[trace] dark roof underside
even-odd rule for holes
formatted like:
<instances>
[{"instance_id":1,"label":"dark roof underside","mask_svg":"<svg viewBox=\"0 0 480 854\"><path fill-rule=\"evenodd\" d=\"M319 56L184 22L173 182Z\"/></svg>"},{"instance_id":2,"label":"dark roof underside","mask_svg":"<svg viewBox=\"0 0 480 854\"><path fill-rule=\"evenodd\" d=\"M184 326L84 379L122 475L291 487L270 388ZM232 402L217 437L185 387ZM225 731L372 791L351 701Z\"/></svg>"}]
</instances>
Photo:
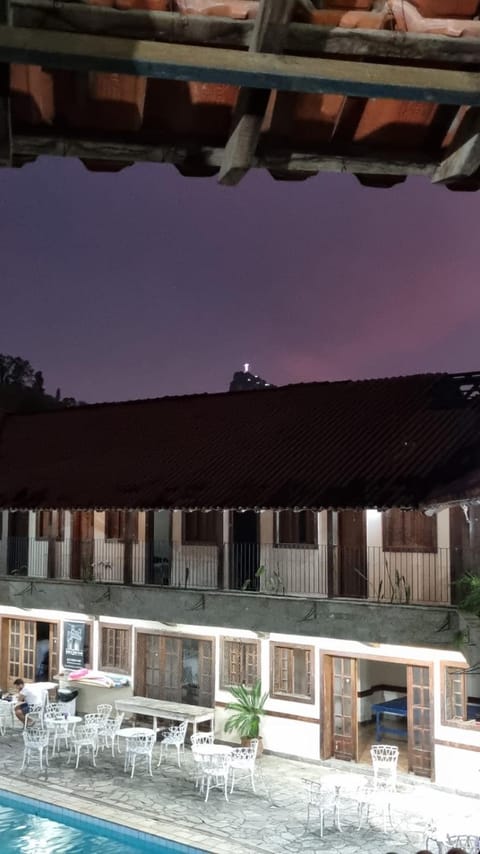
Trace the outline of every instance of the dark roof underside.
<instances>
[{"instance_id":1,"label":"dark roof underside","mask_svg":"<svg viewBox=\"0 0 480 854\"><path fill-rule=\"evenodd\" d=\"M53 508L282 508L290 507L311 508L414 507L434 501L455 500L478 494L480 409L476 395L468 397L459 389L464 381L449 375L418 375L404 378L310 384L255 391L94 405L54 412L5 416L0 441L0 507L16 509Z\"/></svg>"}]
</instances>

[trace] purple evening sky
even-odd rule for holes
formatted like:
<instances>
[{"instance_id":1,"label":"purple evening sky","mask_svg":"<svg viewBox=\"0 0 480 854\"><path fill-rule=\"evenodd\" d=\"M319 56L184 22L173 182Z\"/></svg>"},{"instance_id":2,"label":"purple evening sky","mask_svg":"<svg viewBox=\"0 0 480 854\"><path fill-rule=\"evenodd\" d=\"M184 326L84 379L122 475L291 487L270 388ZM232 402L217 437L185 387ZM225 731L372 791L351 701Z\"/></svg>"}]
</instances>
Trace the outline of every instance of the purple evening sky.
<instances>
[{"instance_id":1,"label":"purple evening sky","mask_svg":"<svg viewBox=\"0 0 480 854\"><path fill-rule=\"evenodd\" d=\"M232 374L248 360L253 371L276 384L312 380L375 377L430 371L480 370L479 344L478 225L480 217L480 194L451 193L420 178L386 191L362 188L352 176L324 175L299 184L277 183L266 174L251 172L237 189L220 188L214 179L185 179L169 166L136 166L114 175L89 173L76 161L44 160L17 170L1 170L1 228L2 290L0 324L0 352L23 356L44 372L46 389L91 402L227 389Z\"/></svg>"}]
</instances>

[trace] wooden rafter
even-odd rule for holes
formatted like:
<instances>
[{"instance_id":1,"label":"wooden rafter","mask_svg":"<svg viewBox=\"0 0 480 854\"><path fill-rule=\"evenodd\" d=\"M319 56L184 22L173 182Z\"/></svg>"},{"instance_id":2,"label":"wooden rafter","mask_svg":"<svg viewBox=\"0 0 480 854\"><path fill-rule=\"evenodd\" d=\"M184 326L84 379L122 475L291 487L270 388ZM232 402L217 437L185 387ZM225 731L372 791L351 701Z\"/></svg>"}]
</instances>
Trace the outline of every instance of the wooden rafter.
<instances>
[{"instance_id":1,"label":"wooden rafter","mask_svg":"<svg viewBox=\"0 0 480 854\"><path fill-rule=\"evenodd\" d=\"M10 92L10 69L8 63L2 62L0 65L0 166L7 166L11 165L12 159L11 133L11 115ZM0 24L9 26L10 22L10 7L9 0L0 0Z\"/></svg>"},{"instance_id":2,"label":"wooden rafter","mask_svg":"<svg viewBox=\"0 0 480 854\"><path fill-rule=\"evenodd\" d=\"M219 48L150 42L93 35L38 30L5 26L0 26L0 61L40 65L48 68L130 74L155 78L220 83L264 89L347 95L357 97L387 98L480 106L480 73L476 71L417 67L401 64L387 64L295 56L266 55Z\"/></svg>"},{"instance_id":3,"label":"wooden rafter","mask_svg":"<svg viewBox=\"0 0 480 854\"><path fill-rule=\"evenodd\" d=\"M238 184L249 168L259 140L262 125L270 96L270 89L241 88L238 96L233 119L233 129L226 146L223 160L219 175L219 183L232 186ZM285 40L288 25L296 0L262 0L256 19L249 49L250 53L279 53Z\"/></svg>"},{"instance_id":4,"label":"wooden rafter","mask_svg":"<svg viewBox=\"0 0 480 854\"><path fill-rule=\"evenodd\" d=\"M431 178L434 183L447 183L471 177L480 169L480 110L472 107L466 114L445 157Z\"/></svg>"}]
</instances>

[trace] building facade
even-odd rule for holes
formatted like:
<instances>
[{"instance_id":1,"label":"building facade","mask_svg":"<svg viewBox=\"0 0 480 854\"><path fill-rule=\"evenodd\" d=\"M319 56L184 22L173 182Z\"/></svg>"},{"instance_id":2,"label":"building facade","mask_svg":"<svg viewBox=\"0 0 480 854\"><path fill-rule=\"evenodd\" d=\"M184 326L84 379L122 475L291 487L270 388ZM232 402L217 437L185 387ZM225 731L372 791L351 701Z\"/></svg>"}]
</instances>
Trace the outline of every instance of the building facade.
<instances>
[{"instance_id":1,"label":"building facade","mask_svg":"<svg viewBox=\"0 0 480 854\"><path fill-rule=\"evenodd\" d=\"M53 678L79 666L123 677L134 694L216 708L216 735L222 737L231 685L260 681L269 696L262 728L265 749L293 756L362 762L377 735L373 706L401 700L405 713L390 736L399 741L404 769L465 791L477 792L480 748L477 617L461 612L461 579L476 571L478 548L478 426L476 377L442 375L346 384L324 384L232 394L86 407L64 412L5 417L0 434L0 574L1 688L7 688L18 675L35 680L41 651L48 644L48 677ZM73 625L82 642L73 658L65 641Z\"/></svg>"}]
</instances>

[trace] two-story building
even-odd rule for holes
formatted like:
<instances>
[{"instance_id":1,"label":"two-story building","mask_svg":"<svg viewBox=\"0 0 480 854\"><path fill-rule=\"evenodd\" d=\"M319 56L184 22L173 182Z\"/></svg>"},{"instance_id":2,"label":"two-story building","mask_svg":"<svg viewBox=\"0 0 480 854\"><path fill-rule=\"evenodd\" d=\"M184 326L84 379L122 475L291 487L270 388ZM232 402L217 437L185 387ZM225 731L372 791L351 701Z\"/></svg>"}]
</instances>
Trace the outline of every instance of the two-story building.
<instances>
[{"instance_id":1,"label":"two-story building","mask_svg":"<svg viewBox=\"0 0 480 854\"><path fill-rule=\"evenodd\" d=\"M480 535L480 374L438 374L353 382L315 383L252 391L94 405L31 415L5 414L0 423L0 686L4 688L18 675L34 680L39 664L37 650L49 643L49 677L66 668L65 643L67 625L79 632L78 664L127 677L135 694L217 707L216 731L221 738L230 685L259 679L270 694L262 730L266 749L294 756L363 761L378 735L372 722L372 706L403 697L404 717L387 719L405 769L466 791L479 791L480 735L477 618L460 610L464 589L458 580L477 572Z\"/></svg>"}]
</instances>

